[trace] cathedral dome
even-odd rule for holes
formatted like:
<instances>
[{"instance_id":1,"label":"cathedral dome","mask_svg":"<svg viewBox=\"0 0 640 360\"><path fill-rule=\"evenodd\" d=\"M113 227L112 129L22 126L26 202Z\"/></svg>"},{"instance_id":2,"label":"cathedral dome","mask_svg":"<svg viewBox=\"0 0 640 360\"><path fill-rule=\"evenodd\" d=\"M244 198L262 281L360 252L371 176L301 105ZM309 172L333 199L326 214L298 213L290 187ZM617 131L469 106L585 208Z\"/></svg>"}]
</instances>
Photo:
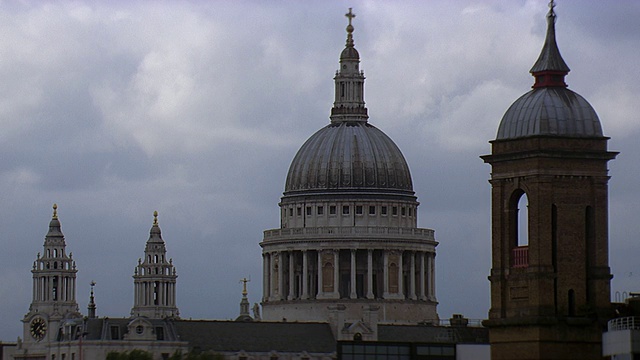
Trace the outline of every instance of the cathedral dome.
<instances>
[{"instance_id":1,"label":"cathedral dome","mask_svg":"<svg viewBox=\"0 0 640 360\"><path fill-rule=\"evenodd\" d=\"M366 122L335 122L319 130L307 140L299 150L291 164L287 177L285 189L285 195L291 195L300 192L322 192L340 190L368 190L377 189L389 191L408 192L413 193L412 182L408 165L400 150L392 140L380 130Z\"/></svg>"},{"instance_id":2,"label":"cathedral dome","mask_svg":"<svg viewBox=\"0 0 640 360\"><path fill-rule=\"evenodd\" d=\"M525 94L513 103L503 117L498 130L497 139L509 139L541 135L574 137L602 137L603 133L599 119L594 109L581 95L563 87L539 87Z\"/></svg>"}]
</instances>

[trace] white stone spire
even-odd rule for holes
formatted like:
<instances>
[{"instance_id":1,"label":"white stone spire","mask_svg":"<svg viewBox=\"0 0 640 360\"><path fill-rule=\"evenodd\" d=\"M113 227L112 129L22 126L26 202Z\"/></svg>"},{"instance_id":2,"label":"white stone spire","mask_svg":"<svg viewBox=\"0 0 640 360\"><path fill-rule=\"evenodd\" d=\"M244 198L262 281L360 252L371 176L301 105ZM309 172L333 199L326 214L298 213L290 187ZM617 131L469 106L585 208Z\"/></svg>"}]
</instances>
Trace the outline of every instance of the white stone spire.
<instances>
[{"instance_id":1,"label":"white stone spire","mask_svg":"<svg viewBox=\"0 0 640 360\"><path fill-rule=\"evenodd\" d=\"M131 316L144 316L150 318L177 318L179 313L176 303L176 281L177 275L171 259L167 261L165 244L161 236L161 232L158 222L158 214L155 210L153 224L150 232L150 236L146 244L144 260L140 259L133 275L134 281L134 306L131 312Z\"/></svg>"},{"instance_id":2,"label":"white stone spire","mask_svg":"<svg viewBox=\"0 0 640 360\"><path fill-rule=\"evenodd\" d=\"M348 35L345 48L342 52L340 58L340 68L336 73L334 78L335 84L335 99L330 118L332 123L347 122L366 122L368 118L367 111L364 100L364 82L365 78L363 73L359 68L359 54L354 46L353 35L354 28L352 24L352 20L355 16L350 7L348 13L344 15L349 19L349 23L346 29Z\"/></svg>"},{"instance_id":3,"label":"white stone spire","mask_svg":"<svg viewBox=\"0 0 640 360\"><path fill-rule=\"evenodd\" d=\"M57 215L57 205L53 204L53 215L49 225L49 229L44 242L44 251L41 257L39 253L33 264L32 272L33 276L33 295L29 313L35 312L48 314L54 317L62 317L70 313L78 315L78 306L76 300L76 265L71 254L67 255L64 236L61 230L61 225Z\"/></svg>"}]
</instances>

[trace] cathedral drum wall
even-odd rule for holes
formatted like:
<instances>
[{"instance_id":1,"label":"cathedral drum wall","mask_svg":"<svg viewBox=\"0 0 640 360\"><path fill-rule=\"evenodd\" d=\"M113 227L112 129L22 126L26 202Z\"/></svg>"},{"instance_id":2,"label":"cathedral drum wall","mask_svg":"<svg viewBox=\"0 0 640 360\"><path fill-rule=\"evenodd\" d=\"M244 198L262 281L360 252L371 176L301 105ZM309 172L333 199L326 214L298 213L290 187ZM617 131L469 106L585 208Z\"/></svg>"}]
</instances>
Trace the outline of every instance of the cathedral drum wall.
<instances>
[{"instance_id":1,"label":"cathedral drum wall","mask_svg":"<svg viewBox=\"0 0 640 360\"><path fill-rule=\"evenodd\" d=\"M407 324L428 323L438 323L439 319L436 310L436 303L383 300L371 301L366 300L358 301L352 301L345 299L347 301L322 301L286 303L263 303L263 309L262 321L284 321L293 322L297 321L310 322L327 322L332 312L331 308L337 304L344 306L343 315L347 321L366 318L367 311L373 306L377 311L377 318L379 323Z\"/></svg>"}]
</instances>

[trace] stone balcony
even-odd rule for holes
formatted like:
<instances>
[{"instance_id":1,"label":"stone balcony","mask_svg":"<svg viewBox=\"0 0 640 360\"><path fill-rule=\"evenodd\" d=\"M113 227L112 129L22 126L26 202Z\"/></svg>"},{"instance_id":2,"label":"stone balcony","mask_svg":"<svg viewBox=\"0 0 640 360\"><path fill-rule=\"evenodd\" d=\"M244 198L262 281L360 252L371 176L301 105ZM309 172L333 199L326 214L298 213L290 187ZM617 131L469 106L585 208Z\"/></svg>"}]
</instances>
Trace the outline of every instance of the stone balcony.
<instances>
[{"instance_id":1,"label":"stone balcony","mask_svg":"<svg viewBox=\"0 0 640 360\"><path fill-rule=\"evenodd\" d=\"M387 227L377 226L355 226L346 227L332 226L322 227L287 228L264 230L264 243L272 244L282 242L312 240L330 240L334 239L339 240L391 240L426 241L435 243L434 230L423 228Z\"/></svg>"}]
</instances>

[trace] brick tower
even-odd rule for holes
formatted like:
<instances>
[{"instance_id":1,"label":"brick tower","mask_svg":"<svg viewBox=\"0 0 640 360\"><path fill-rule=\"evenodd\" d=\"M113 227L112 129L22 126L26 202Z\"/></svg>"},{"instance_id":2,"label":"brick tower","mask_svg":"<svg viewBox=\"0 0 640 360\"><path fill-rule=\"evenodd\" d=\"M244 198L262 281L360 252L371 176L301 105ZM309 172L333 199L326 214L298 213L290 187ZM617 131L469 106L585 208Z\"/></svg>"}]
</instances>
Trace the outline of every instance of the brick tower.
<instances>
[{"instance_id":1,"label":"brick tower","mask_svg":"<svg viewBox=\"0 0 640 360\"><path fill-rule=\"evenodd\" d=\"M546 39L540 56L530 71L535 78L533 89L514 102L504 115L495 140L491 141L492 153L481 158L491 165L492 205L492 237L491 308L485 326L489 327L492 359L601 359L602 328L608 318L610 306L610 270L608 264L608 162L618 154L607 150L608 138L603 135L598 115L584 98L568 89L564 79L569 70L556 45L554 4L551 0Z\"/></svg>"}]
</instances>

